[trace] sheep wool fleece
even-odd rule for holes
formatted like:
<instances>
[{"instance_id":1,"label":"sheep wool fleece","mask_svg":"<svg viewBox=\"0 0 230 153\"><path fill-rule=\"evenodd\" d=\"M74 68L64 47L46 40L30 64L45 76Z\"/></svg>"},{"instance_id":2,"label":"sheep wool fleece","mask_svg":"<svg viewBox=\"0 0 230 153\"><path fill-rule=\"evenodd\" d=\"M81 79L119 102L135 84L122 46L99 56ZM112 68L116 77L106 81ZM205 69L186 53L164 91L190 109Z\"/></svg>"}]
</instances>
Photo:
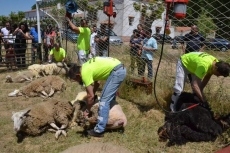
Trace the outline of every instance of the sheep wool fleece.
<instances>
[{"instance_id":1,"label":"sheep wool fleece","mask_svg":"<svg viewBox=\"0 0 230 153\"><path fill-rule=\"evenodd\" d=\"M42 102L35 105L31 107L31 110L26 118L25 122L21 128L21 130L29 135L38 135L44 132L50 127L49 124L52 123L57 123L63 125L68 125L73 113L74 109L72 106L73 105L69 102L64 102L56 100L49 100L51 101Z\"/></svg>"}]
</instances>

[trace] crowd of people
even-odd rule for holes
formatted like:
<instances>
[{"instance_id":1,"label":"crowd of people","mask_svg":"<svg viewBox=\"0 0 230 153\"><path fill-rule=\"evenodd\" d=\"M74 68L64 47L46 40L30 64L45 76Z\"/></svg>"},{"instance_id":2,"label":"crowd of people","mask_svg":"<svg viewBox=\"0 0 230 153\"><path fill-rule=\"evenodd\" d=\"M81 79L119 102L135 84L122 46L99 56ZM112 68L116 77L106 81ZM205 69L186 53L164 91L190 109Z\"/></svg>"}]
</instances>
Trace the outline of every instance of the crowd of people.
<instances>
[{"instance_id":1,"label":"crowd of people","mask_svg":"<svg viewBox=\"0 0 230 153\"><path fill-rule=\"evenodd\" d=\"M15 24L11 25L11 24L8 20L5 24L5 27L1 28L0 36L1 40L1 45L2 43L5 51L5 56L3 51L0 52L0 62L2 63L6 63L7 67L10 69L16 69L26 67L26 65L35 63L37 59L41 60L42 57L38 57L40 56L37 50L39 46L38 39L38 29L37 25L33 25L30 27L24 22L18 23L20 24ZM42 42L44 42L44 55L42 60L44 61L48 61L48 59L49 53L54 46L55 43L56 33L55 29L50 25L43 30L41 30L41 34ZM27 60L26 57L26 52L28 49L28 40L31 40L31 60ZM28 61L32 61L29 64Z\"/></svg>"}]
</instances>

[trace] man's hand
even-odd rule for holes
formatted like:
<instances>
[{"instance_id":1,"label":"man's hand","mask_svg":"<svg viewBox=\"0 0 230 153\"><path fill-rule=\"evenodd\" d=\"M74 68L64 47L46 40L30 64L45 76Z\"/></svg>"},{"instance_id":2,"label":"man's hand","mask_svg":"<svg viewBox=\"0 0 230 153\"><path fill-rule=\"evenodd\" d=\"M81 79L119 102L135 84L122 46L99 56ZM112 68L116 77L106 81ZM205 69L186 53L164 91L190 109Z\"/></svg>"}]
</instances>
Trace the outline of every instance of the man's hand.
<instances>
[{"instance_id":1,"label":"man's hand","mask_svg":"<svg viewBox=\"0 0 230 153\"><path fill-rule=\"evenodd\" d=\"M66 21L69 22L70 22L70 19L67 17L65 17Z\"/></svg>"},{"instance_id":2,"label":"man's hand","mask_svg":"<svg viewBox=\"0 0 230 153\"><path fill-rule=\"evenodd\" d=\"M200 102L199 105L204 108L210 111L211 109L207 101L203 102Z\"/></svg>"},{"instance_id":3,"label":"man's hand","mask_svg":"<svg viewBox=\"0 0 230 153\"><path fill-rule=\"evenodd\" d=\"M87 108L83 113L84 117L87 117L89 114L89 110Z\"/></svg>"}]
</instances>

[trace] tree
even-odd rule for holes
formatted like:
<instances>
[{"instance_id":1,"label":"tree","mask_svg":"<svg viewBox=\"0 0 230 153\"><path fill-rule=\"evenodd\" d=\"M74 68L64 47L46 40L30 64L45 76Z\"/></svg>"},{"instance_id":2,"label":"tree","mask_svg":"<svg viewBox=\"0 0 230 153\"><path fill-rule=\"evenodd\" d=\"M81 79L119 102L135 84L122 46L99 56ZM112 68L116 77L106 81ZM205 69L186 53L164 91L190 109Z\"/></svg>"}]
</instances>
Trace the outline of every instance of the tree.
<instances>
[{"instance_id":1,"label":"tree","mask_svg":"<svg viewBox=\"0 0 230 153\"><path fill-rule=\"evenodd\" d=\"M151 28L152 22L157 19L160 18L161 18L161 16L165 8L164 5L164 3L159 1L153 0L149 0L149 2L148 3L144 3L143 0L138 1L140 2L135 2L134 1L133 6L135 10L135 11L139 11L141 14L141 24L145 25L149 28Z\"/></svg>"},{"instance_id":2,"label":"tree","mask_svg":"<svg viewBox=\"0 0 230 153\"><path fill-rule=\"evenodd\" d=\"M199 31L205 36L206 36L211 33L217 30L217 26L216 25L213 21L213 20L208 14L207 10L206 10L203 8L201 13L197 20L197 26L199 27Z\"/></svg>"}]
</instances>

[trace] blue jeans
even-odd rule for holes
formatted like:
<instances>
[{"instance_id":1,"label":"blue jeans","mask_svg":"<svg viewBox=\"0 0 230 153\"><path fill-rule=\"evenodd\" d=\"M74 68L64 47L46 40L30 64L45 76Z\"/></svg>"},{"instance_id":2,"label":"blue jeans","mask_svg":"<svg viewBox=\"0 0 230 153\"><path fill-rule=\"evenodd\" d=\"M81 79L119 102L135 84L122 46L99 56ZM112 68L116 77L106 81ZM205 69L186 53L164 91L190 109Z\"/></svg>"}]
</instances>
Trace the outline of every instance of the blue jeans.
<instances>
[{"instance_id":1,"label":"blue jeans","mask_svg":"<svg viewBox=\"0 0 230 153\"><path fill-rule=\"evenodd\" d=\"M123 66L114 71L113 69L105 84L102 91L101 98L99 102L99 112L98 117L97 124L94 129L95 132L100 133L104 132L106 125L108 121L109 114L110 108L110 104L116 97L116 93L119 87L125 78L126 74L126 68L124 68ZM114 68L116 69L116 67Z\"/></svg>"}]
</instances>

